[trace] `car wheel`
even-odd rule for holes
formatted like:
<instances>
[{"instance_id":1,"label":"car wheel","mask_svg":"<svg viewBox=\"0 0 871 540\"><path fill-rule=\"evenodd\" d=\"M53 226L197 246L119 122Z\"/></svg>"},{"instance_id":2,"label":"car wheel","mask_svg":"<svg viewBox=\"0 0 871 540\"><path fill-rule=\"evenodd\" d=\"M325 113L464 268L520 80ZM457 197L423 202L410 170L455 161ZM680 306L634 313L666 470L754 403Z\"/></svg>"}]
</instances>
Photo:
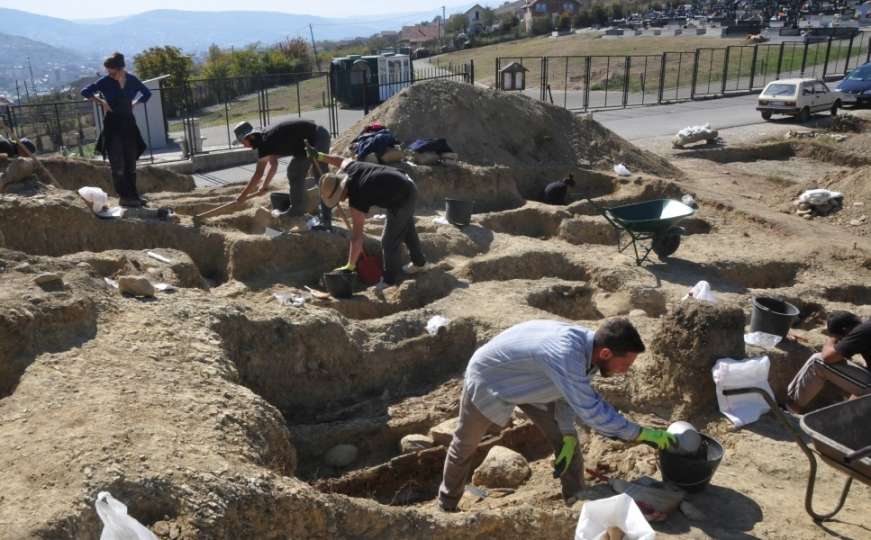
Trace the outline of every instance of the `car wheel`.
<instances>
[{"instance_id":1,"label":"car wheel","mask_svg":"<svg viewBox=\"0 0 871 540\"><path fill-rule=\"evenodd\" d=\"M832 106L831 111L831 115L833 116L837 116L839 108L840 108L841 104L840 100L837 100Z\"/></svg>"},{"instance_id":2,"label":"car wheel","mask_svg":"<svg viewBox=\"0 0 871 540\"><path fill-rule=\"evenodd\" d=\"M801 123L805 123L810 120L811 115L810 110L808 107L804 107L800 112L798 117L798 121Z\"/></svg>"},{"instance_id":3,"label":"car wheel","mask_svg":"<svg viewBox=\"0 0 871 540\"><path fill-rule=\"evenodd\" d=\"M769 111L763 111L762 113L761 111L761 115L764 120L770 120L772 116L772 113Z\"/></svg>"}]
</instances>

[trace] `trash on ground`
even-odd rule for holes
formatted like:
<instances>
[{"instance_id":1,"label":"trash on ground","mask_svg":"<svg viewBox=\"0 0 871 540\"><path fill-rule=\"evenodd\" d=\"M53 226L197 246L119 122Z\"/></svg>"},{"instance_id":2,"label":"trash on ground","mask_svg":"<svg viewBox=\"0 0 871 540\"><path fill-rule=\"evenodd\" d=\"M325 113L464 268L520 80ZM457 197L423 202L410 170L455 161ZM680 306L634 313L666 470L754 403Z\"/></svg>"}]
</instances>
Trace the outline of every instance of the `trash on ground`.
<instances>
[{"instance_id":1,"label":"trash on ground","mask_svg":"<svg viewBox=\"0 0 871 540\"><path fill-rule=\"evenodd\" d=\"M428 322L426 327L426 331L431 335L436 335L440 329L446 327L450 321L446 318L438 315L431 318Z\"/></svg>"},{"instance_id":2,"label":"trash on ground","mask_svg":"<svg viewBox=\"0 0 871 540\"><path fill-rule=\"evenodd\" d=\"M178 289L175 286L167 283L157 283L153 285L155 289L162 292L174 292Z\"/></svg>"},{"instance_id":3,"label":"trash on ground","mask_svg":"<svg viewBox=\"0 0 871 540\"><path fill-rule=\"evenodd\" d=\"M103 529L99 540L158 540L156 535L127 513L127 506L113 497L106 491L98 493L95 504L96 511L103 524Z\"/></svg>"},{"instance_id":4,"label":"trash on ground","mask_svg":"<svg viewBox=\"0 0 871 540\"><path fill-rule=\"evenodd\" d=\"M79 189L78 192L81 197L86 201L91 204L94 213L100 213L107 209L108 196L101 188L87 186Z\"/></svg>"},{"instance_id":5,"label":"trash on ground","mask_svg":"<svg viewBox=\"0 0 871 540\"><path fill-rule=\"evenodd\" d=\"M680 300L683 301L692 298L698 301L706 302L714 304L718 301L712 291L710 284L706 280L701 280L695 284L685 296Z\"/></svg>"},{"instance_id":6,"label":"trash on ground","mask_svg":"<svg viewBox=\"0 0 871 540\"><path fill-rule=\"evenodd\" d=\"M744 340L746 344L759 347L766 349L770 349L779 344L783 337L764 332L758 331L756 332L752 332L744 335Z\"/></svg>"},{"instance_id":7,"label":"trash on ground","mask_svg":"<svg viewBox=\"0 0 871 540\"><path fill-rule=\"evenodd\" d=\"M615 173L619 176L624 177L630 176L632 174L629 170L624 164L620 163L620 164L615 165L613 169Z\"/></svg>"},{"instance_id":8,"label":"trash on ground","mask_svg":"<svg viewBox=\"0 0 871 540\"><path fill-rule=\"evenodd\" d=\"M164 256L152 251L147 251L146 255L154 259L167 264L173 264L172 260Z\"/></svg>"},{"instance_id":9,"label":"trash on ground","mask_svg":"<svg viewBox=\"0 0 871 540\"><path fill-rule=\"evenodd\" d=\"M804 218L809 219L815 216L827 216L842 209L844 204L844 198L843 193L824 189L811 189L803 192L793 203L797 208L796 213Z\"/></svg>"},{"instance_id":10,"label":"trash on ground","mask_svg":"<svg viewBox=\"0 0 871 540\"><path fill-rule=\"evenodd\" d=\"M435 224L442 225L450 225L450 224L447 219L443 216L438 216L432 219Z\"/></svg>"},{"instance_id":11,"label":"trash on ground","mask_svg":"<svg viewBox=\"0 0 871 540\"><path fill-rule=\"evenodd\" d=\"M756 394L744 394L733 396L724 396L723 389L755 387L765 390L773 397L773 393L768 382L770 363L768 356L758 358L739 360L728 358L718 360L712 370L712 374L715 384L718 403L720 410L737 428L756 421L769 410L769 406L762 397Z\"/></svg>"},{"instance_id":12,"label":"trash on ground","mask_svg":"<svg viewBox=\"0 0 871 540\"><path fill-rule=\"evenodd\" d=\"M617 527L627 538L635 540L655 540L655 533L632 498L626 494L620 494L613 497L586 502L582 508L575 534L575 540L598 540L611 537L609 529Z\"/></svg>"},{"instance_id":13,"label":"trash on ground","mask_svg":"<svg viewBox=\"0 0 871 540\"><path fill-rule=\"evenodd\" d=\"M701 141L705 141L709 144L713 144L718 138L718 131L711 129L710 122L706 124L686 127L680 130L672 139L672 143L675 148L681 148L685 145Z\"/></svg>"},{"instance_id":14,"label":"trash on ground","mask_svg":"<svg viewBox=\"0 0 871 540\"><path fill-rule=\"evenodd\" d=\"M303 307L306 301L305 297L301 295L278 293L274 293L273 298L280 304L287 307Z\"/></svg>"}]
</instances>

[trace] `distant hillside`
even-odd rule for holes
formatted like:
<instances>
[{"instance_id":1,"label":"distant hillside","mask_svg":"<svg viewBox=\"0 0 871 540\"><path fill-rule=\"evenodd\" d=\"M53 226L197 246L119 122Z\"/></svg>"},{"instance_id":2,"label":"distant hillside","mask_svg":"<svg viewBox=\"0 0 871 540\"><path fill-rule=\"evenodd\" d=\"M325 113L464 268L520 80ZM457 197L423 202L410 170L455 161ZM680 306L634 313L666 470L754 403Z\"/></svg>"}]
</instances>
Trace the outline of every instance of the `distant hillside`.
<instances>
[{"instance_id":1,"label":"distant hillside","mask_svg":"<svg viewBox=\"0 0 871 540\"><path fill-rule=\"evenodd\" d=\"M59 47L65 47L88 55L105 54L118 50L131 55L152 46L174 45L188 52L205 51L213 42L223 47L246 45L255 42L271 44L286 38L301 35L308 37L308 24L315 25L315 39L320 40L336 40L371 35L386 30L396 30L404 25L432 19L436 15L435 11L349 18L329 18L273 12L240 11L236 12L207 12L172 10L156 10L121 18L83 21L71 21L10 9L0 8L0 20L4 29L14 29L16 34Z\"/></svg>"},{"instance_id":2,"label":"distant hillside","mask_svg":"<svg viewBox=\"0 0 871 540\"><path fill-rule=\"evenodd\" d=\"M23 64L29 56L33 65L44 65L50 62L61 64L70 64L84 61L83 56L76 52L54 46L38 41L15 35L0 33L0 67L10 67Z\"/></svg>"}]
</instances>

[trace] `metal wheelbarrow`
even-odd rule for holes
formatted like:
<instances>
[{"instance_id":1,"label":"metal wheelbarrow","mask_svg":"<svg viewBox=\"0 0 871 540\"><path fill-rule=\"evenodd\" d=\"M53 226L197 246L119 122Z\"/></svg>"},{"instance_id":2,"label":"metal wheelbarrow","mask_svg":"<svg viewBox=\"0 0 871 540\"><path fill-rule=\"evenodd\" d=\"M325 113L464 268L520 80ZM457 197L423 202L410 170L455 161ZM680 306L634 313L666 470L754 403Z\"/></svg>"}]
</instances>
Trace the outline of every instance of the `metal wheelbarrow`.
<instances>
[{"instance_id":1,"label":"metal wheelbarrow","mask_svg":"<svg viewBox=\"0 0 871 540\"><path fill-rule=\"evenodd\" d=\"M636 263L640 265L647 260L651 251L655 252L660 259L664 259L673 254L679 247L682 235L686 233L684 228L676 226L679 222L695 213L695 209L677 200L659 199L608 208L602 207L589 198L586 199L601 212L604 217L617 230L617 249L621 253L631 245L635 253ZM624 245L623 240L624 232L629 238Z\"/></svg>"},{"instance_id":2,"label":"metal wheelbarrow","mask_svg":"<svg viewBox=\"0 0 871 540\"><path fill-rule=\"evenodd\" d=\"M758 388L724 389L723 394L727 396L750 393L757 393L763 397L782 424L792 432L796 441L809 460L810 468L805 498L805 509L815 522L831 520L843 507L854 479L871 486L871 430L867 429L871 421L871 395L835 404L804 415L800 422L801 430L797 429L787 418L767 392ZM816 478L817 464L816 455L832 467L848 476L837 504L831 512L823 514L817 513L813 508L813 497ZM802 432L811 438L813 450L804 442Z\"/></svg>"}]
</instances>

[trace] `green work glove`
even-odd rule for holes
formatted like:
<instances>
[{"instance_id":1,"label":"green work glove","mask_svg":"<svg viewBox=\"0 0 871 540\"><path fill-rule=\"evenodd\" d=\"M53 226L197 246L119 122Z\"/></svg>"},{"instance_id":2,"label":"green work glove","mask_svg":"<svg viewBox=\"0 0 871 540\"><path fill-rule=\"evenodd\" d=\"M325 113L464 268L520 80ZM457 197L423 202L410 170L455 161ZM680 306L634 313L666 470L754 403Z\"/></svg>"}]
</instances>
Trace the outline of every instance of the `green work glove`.
<instances>
[{"instance_id":1,"label":"green work glove","mask_svg":"<svg viewBox=\"0 0 871 540\"><path fill-rule=\"evenodd\" d=\"M306 156L309 160L317 161L319 156L319 152L314 148L310 146L307 145L305 150Z\"/></svg>"},{"instance_id":2,"label":"green work glove","mask_svg":"<svg viewBox=\"0 0 871 540\"><path fill-rule=\"evenodd\" d=\"M335 269L334 272L354 272L355 270L355 265L350 263Z\"/></svg>"},{"instance_id":3,"label":"green work glove","mask_svg":"<svg viewBox=\"0 0 871 540\"><path fill-rule=\"evenodd\" d=\"M563 476L569 468L573 459L578 442L578 437L567 435L563 437L563 446L554 463L554 477L557 478Z\"/></svg>"},{"instance_id":4,"label":"green work glove","mask_svg":"<svg viewBox=\"0 0 871 540\"><path fill-rule=\"evenodd\" d=\"M676 436L663 430L648 428L642 428L642 429L636 441L644 443L657 448L660 450L665 450L673 446L677 445L677 440Z\"/></svg>"}]
</instances>

